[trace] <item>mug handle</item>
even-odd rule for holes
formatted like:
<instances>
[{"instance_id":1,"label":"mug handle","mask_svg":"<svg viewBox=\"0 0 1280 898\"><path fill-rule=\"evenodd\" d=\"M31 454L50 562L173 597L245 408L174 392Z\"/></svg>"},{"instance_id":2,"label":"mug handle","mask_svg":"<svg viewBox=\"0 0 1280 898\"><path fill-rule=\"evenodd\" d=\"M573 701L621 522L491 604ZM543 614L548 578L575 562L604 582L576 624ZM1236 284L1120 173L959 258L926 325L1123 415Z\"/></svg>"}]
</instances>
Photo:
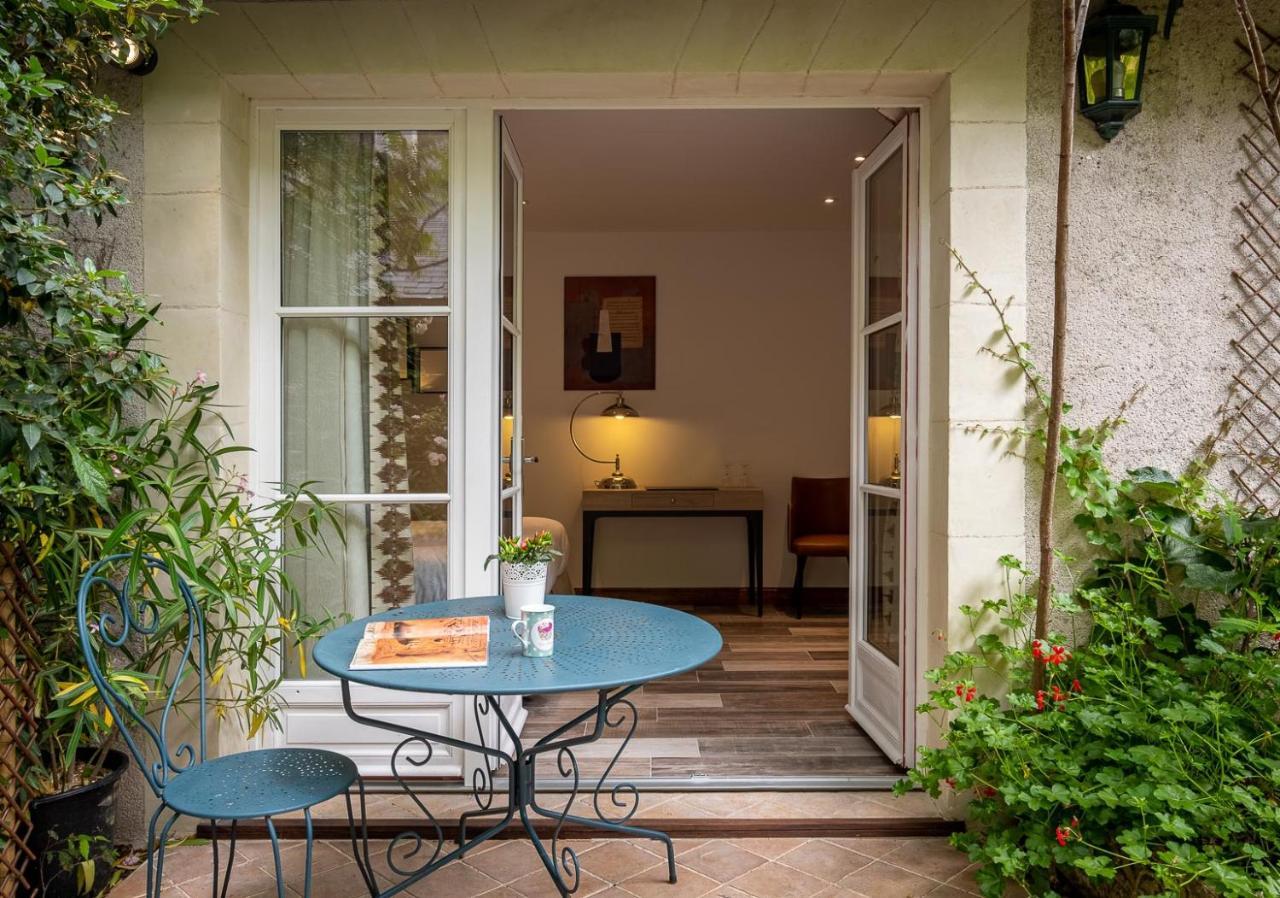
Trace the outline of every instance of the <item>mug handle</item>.
<instances>
[{"instance_id":1,"label":"mug handle","mask_svg":"<svg viewBox=\"0 0 1280 898\"><path fill-rule=\"evenodd\" d=\"M523 646L528 647L528 628L525 621L521 619L512 622L511 627L513 633ZM520 632L522 627L525 632Z\"/></svg>"}]
</instances>

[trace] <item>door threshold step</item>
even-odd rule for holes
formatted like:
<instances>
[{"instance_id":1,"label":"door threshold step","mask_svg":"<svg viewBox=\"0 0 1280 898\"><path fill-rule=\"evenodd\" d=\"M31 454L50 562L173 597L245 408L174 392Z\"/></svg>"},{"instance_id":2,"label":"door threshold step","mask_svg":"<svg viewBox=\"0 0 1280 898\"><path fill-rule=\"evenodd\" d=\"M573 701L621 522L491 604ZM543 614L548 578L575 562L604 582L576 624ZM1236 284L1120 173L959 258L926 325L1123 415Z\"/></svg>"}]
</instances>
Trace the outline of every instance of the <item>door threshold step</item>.
<instances>
[{"instance_id":1,"label":"door threshold step","mask_svg":"<svg viewBox=\"0 0 1280 898\"><path fill-rule=\"evenodd\" d=\"M963 830L963 822L932 818L913 817L837 818L751 818L735 819L713 818L659 818L629 819L628 826L658 830L676 839L715 838L848 838L939 837ZM371 819L367 823L368 839L387 840L407 832L413 832L435 841L437 829L421 818L386 818ZM321 818L313 820L314 838L322 840L346 840L351 837L347 823L344 819ZM566 821L558 834L561 839L632 838L626 834L597 829ZM280 839L305 839L305 821L299 818L275 818L273 822ZM237 826L237 838L253 840L270 838L264 822L244 820ZM551 839L557 824L554 819L539 819L532 822L540 838ZM493 839L517 839L528 838L523 829L514 821ZM441 821L439 829L446 842L457 842L458 823ZM214 834L206 823L197 827L197 837L209 838ZM478 818L468 826L473 834L483 829ZM219 831L224 838L227 832L224 825Z\"/></svg>"}]
</instances>

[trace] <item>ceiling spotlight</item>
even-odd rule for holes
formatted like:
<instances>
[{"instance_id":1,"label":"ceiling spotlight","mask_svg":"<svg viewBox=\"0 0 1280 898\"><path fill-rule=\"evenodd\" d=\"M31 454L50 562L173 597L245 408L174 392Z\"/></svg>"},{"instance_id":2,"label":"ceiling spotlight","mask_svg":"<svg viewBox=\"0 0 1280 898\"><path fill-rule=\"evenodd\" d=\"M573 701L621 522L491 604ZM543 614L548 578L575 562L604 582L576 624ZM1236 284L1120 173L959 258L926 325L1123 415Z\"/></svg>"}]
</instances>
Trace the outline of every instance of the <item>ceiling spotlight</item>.
<instances>
[{"instance_id":1,"label":"ceiling spotlight","mask_svg":"<svg viewBox=\"0 0 1280 898\"><path fill-rule=\"evenodd\" d=\"M829 205L835 203L835 198L829 196L823 199L823 203Z\"/></svg>"},{"instance_id":2,"label":"ceiling spotlight","mask_svg":"<svg viewBox=\"0 0 1280 898\"><path fill-rule=\"evenodd\" d=\"M854 162L859 164L865 161L866 157L863 155L856 155L854 158Z\"/></svg>"},{"instance_id":3,"label":"ceiling spotlight","mask_svg":"<svg viewBox=\"0 0 1280 898\"><path fill-rule=\"evenodd\" d=\"M113 37L108 44L108 51L112 61L115 65L131 74L143 76L153 71L158 63L158 52L149 44L143 43L128 35Z\"/></svg>"}]
</instances>

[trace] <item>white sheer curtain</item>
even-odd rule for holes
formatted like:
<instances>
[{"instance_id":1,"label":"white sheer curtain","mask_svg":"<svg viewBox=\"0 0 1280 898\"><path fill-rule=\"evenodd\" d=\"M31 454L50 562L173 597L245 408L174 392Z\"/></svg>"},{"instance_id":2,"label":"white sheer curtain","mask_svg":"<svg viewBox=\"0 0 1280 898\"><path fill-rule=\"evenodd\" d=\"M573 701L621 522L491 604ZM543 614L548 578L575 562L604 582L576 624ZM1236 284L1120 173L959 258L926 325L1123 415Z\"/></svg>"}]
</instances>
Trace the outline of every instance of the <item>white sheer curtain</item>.
<instances>
[{"instance_id":1,"label":"white sheer curtain","mask_svg":"<svg viewBox=\"0 0 1280 898\"><path fill-rule=\"evenodd\" d=\"M282 158L282 305L287 306L367 306L374 289L375 163L372 132L298 132L285 134ZM368 337L365 318L286 318L282 333L284 478L292 482L311 481L314 491L328 493L368 492ZM369 613L368 506L361 504L341 505L346 543L332 538L328 555L313 551L288 563L309 612L349 613L358 617Z\"/></svg>"}]
</instances>

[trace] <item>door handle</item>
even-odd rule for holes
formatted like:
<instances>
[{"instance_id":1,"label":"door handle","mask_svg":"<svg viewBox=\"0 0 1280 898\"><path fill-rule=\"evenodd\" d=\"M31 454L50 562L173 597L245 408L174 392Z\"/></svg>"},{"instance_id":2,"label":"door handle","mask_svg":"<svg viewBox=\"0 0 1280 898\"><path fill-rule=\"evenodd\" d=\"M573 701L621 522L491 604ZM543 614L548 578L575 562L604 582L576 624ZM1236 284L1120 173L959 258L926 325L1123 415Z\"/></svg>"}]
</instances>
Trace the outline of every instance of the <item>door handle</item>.
<instances>
[{"instance_id":1,"label":"door handle","mask_svg":"<svg viewBox=\"0 0 1280 898\"><path fill-rule=\"evenodd\" d=\"M525 464L535 464L539 463L539 458L536 454L532 456L527 456L522 458L522 462Z\"/></svg>"}]
</instances>

